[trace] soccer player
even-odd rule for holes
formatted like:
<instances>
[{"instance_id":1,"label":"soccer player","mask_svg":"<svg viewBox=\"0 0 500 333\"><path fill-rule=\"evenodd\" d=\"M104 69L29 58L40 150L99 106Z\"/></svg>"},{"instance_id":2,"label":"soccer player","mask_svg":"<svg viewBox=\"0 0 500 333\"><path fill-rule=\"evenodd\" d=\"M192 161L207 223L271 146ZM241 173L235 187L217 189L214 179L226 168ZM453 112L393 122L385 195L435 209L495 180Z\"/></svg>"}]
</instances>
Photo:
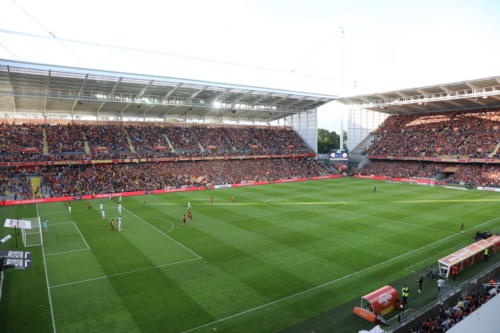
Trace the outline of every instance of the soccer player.
<instances>
[{"instance_id":1,"label":"soccer player","mask_svg":"<svg viewBox=\"0 0 500 333\"><path fill-rule=\"evenodd\" d=\"M122 197L120 193L119 199L119 203L122 203Z\"/></svg>"},{"instance_id":2,"label":"soccer player","mask_svg":"<svg viewBox=\"0 0 500 333\"><path fill-rule=\"evenodd\" d=\"M46 220L42 222L42 225L44 229L44 232L48 232L48 228L47 223L48 223L48 219L46 219Z\"/></svg>"},{"instance_id":3,"label":"soccer player","mask_svg":"<svg viewBox=\"0 0 500 333\"><path fill-rule=\"evenodd\" d=\"M210 197L210 201L211 205L215 202L214 201L213 197Z\"/></svg>"},{"instance_id":4,"label":"soccer player","mask_svg":"<svg viewBox=\"0 0 500 333\"><path fill-rule=\"evenodd\" d=\"M192 209L190 202L189 200L188 203L188 210Z\"/></svg>"},{"instance_id":5,"label":"soccer player","mask_svg":"<svg viewBox=\"0 0 500 333\"><path fill-rule=\"evenodd\" d=\"M88 210L90 211L92 207L91 203L88 203Z\"/></svg>"},{"instance_id":6,"label":"soccer player","mask_svg":"<svg viewBox=\"0 0 500 333\"><path fill-rule=\"evenodd\" d=\"M68 201L69 206L68 204L68 211L71 216L72 209L71 205Z\"/></svg>"},{"instance_id":7,"label":"soccer player","mask_svg":"<svg viewBox=\"0 0 500 333\"><path fill-rule=\"evenodd\" d=\"M184 214L182 220L182 225L186 225L186 217Z\"/></svg>"},{"instance_id":8,"label":"soccer player","mask_svg":"<svg viewBox=\"0 0 500 333\"><path fill-rule=\"evenodd\" d=\"M377 188L375 186L373 189L375 193Z\"/></svg>"},{"instance_id":9,"label":"soccer player","mask_svg":"<svg viewBox=\"0 0 500 333\"><path fill-rule=\"evenodd\" d=\"M112 194L109 194L109 201L113 201L113 199Z\"/></svg>"},{"instance_id":10,"label":"soccer player","mask_svg":"<svg viewBox=\"0 0 500 333\"><path fill-rule=\"evenodd\" d=\"M105 211L103 210L101 212L102 214L102 218L104 221L105 217Z\"/></svg>"},{"instance_id":11,"label":"soccer player","mask_svg":"<svg viewBox=\"0 0 500 333\"><path fill-rule=\"evenodd\" d=\"M188 211L188 221L191 222L192 222L192 212L190 211Z\"/></svg>"},{"instance_id":12,"label":"soccer player","mask_svg":"<svg viewBox=\"0 0 500 333\"><path fill-rule=\"evenodd\" d=\"M464 224L462 221L461 226L461 234L464 234Z\"/></svg>"},{"instance_id":13,"label":"soccer player","mask_svg":"<svg viewBox=\"0 0 500 333\"><path fill-rule=\"evenodd\" d=\"M232 203L235 203L234 195L231 196Z\"/></svg>"},{"instance_id":14,"label":"soccer player","mask_svg":"<svg viewBox=\"0 0 500 333\"><path fill-rule=\"evenodd\" d=\"M122 228L122 220L120 215L118 218L118 231L121 232Z\"/></svg>"},{"instance_id":15,"label":"soccer player","mask_svg":"<svg viewBox=\"0 0 500 333\"><path fill-rule=\"evenodd\" d=\"M144 197L143 202L144 205L146 205L146 197Z\"/></svg>"},{"instance_id":16,"label":"soccer player","mask_svg":"<svg viewBox=\"0 0 500 333\"><path fill-rule=\"evenodd\" d=\"M100 206L100 210L103 211L103 205L101 202Z\"/></svg>"},{"instance_id":17,"label":"soccer player","mask_svg":"<svg viewBox=\"0 0 500 333\"><path fill-rule=\"evenodd\" d=\"M110 222L111 230L114 231L114 221L112 218Z\"/></svg>"},{"instance_id":18,"label":"soccer player","mask_svg":"<svg viewBox=\"0 0 500 333\"><path fill-rule=\"evenodd\" d=\"M118 214L121 214L122 212L122 206L120 203L118 206Z\"/></svg>"}]
</instances>

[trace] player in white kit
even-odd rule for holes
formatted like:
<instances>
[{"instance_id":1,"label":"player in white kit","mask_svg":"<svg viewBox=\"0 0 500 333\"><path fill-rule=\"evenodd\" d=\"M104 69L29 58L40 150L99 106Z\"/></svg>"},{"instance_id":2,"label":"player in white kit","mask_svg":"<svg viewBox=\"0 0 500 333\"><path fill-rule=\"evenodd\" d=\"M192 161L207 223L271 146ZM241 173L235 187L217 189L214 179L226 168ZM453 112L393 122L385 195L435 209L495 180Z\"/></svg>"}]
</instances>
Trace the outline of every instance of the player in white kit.
<instances>
[{"instance_id":1,"label":"player in white kit","mask_svg":"<svg viewBox=\"0 0 500 333\"><path fill-rule=\"evenodd\" d=\"M104 221L105 217L105 211L103 210L101 212L102 214L102 218Z\"/></svg>"},{"instance_id":2,"label":"player in white kit","mask_svg":"<svg viewBox=\"0 0 500 333\"><path fill-rule=\"evenodd\" d=\"M118 218L118 231L120 232L122 229L122 220L120 215Z\"/></svg>"},{"instance_id":3,"label":"player in white kit","mask_svg":"<svg viewBox=\"0 0 500 333\"><path fill-rule=\"evenodd\" d=\"M118 206L118 214L121 214L122 212L122 206L120 203Z\"/></svg>"},{"instance_id":4,"label":"player in white kit","mask_svg":"<svg viewBox=\"0 0 500 333\"><path fill-rule=\"evenodd\" d=\"M103 205L101 202L100 206L100 210L103 211Z\"/></svg>"},{"instance_id":5,"label":"player in white kit","mask_svg":"<svg viewBox=\"0 0 500 333\"><path fill-rule=\"evenodd\" d=\"M120 193L119 199L119 203L122 203L122 198Z\"/></svg>"},{"instance_id":6,"label":"player in white kit","mask_svg":"<svg viewBox=\"0 0 500 333\"><path fill-rule=\"evenodd\" d=\"M68 210L69 214L71 214L72 210L72 208L70 204L69 203Z\"/></svg>"},{"instance_id":7,"label":"player in white kit","mask_svg":"<svg viewBox=\"0 0 500 333\"><path fill-rule=\"evenodd\" d=\"M188 210L192 209L190 202L188 200Z\"/></svg>"}]
</instances>

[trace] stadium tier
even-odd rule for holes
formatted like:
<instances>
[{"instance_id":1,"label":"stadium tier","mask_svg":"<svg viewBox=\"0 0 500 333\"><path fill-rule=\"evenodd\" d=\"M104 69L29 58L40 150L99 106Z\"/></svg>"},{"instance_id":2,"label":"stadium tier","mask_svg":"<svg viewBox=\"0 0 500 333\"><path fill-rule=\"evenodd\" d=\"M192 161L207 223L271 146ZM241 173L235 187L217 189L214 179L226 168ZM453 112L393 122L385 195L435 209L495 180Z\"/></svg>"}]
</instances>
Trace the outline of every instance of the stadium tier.
<instances>
[{"instance_id":1,"label":"stadium tier","mask_svg":"<svg viewBox=\"0 0 500 333\"><path fill-rule=\"evenodd\" d=\"M353 169L354 174L366 176L372 175L399 178L420 177L435 178L445 181L495 187L500 186L500 164L500 156L498 152L500 145L500 108L487 108L473 110L427 113L419 114L393 115L387 118L375 132L373 142L365 151L371 161L360 168Z\"/></svg>"},{"instance_id":2,"label":"stadium tier","mask_svg":"<svg viewBox=\"0 0 500 333\"><path fill-rule=\"evenodd\" d=\"M229 184L322 176L332 174L325 166L311 158L315 156L294 130L289 128L245 126L236 127L226 126L215 127L199 126L135 126L128 124L85 124L71 123L62 125L42 124L18 124L1 123L0 131L6 134L2 137L0 160L5 168L1 185L4 195L10 192L9 199L25 199L155 190L212 184ZM42 175L39 185L33 186L26 174Z\"/></svg>"},{"instance_id":3,"label":"stadium tier","mask_svg":"<svg viewBox=\"0 0 500 333\"><path fill-rule=\"evenodd\" d=\"M125 123L111 122L95 124L80 124L76 121L68 124L36 124L24 123L20 124L8 123L4 120L0 125L0 162L21 162L64 161L119 158L158 158L219 156L287 155L310 154L314 153L292 128L244 126L238 127L225 125L217 127L177 125L163 126L148 125L134 126Z\"/></svg>"}]
</instances>

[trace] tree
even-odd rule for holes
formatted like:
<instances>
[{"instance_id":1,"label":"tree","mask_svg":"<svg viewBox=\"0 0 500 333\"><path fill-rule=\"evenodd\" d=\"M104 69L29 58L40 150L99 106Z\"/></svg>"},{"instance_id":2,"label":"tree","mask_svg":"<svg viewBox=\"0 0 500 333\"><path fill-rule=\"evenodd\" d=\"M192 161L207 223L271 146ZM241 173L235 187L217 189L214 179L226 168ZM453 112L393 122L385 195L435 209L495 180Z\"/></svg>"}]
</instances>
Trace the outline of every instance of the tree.
<instances>
[{"instance_id":1,"label":"tree","mask_svg":"<svg viewBox=\"0 0 500 333\"><path fill-rule=\"evenodd\" d=\"M319 128L318 131L318 153L324 154L329 153L331 149L338 149L340 145L339 146L340 139L339 135L334 131L329 131L325 129Z\"/></svg>"}]
</instances>

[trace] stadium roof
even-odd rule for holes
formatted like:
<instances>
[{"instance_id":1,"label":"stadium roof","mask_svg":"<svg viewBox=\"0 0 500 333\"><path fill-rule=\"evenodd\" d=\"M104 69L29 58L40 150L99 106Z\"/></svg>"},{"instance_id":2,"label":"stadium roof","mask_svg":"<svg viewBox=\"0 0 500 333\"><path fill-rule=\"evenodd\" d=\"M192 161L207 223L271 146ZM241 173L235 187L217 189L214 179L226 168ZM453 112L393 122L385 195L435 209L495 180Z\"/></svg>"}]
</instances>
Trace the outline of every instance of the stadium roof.
<instances>
[{"instance_id":1,"label":"stadium roof","mask_svg":"<svg viewBox=\"0 0 500 333\"><path fill-rule=\"evenodd\" d=\"M336 99L341 103L364 109L369 109L390 114L421 113L426 112L449 111L500 106L500 76L494 77L428 86L417 88L412 88L372 94L343 97Z\"/></svg>"},{"instance_id":2,"label":"stadium roof","mask_svg":"<svg viewBox=\"0 0 500 333\"><path fill-rule=\"evenodd\" d=\"M314 109L335 99L333 95L316 94L265 88L245 86L125 73L111 72L29 63L23 63L0 59L0 112L18 114L89 116L102 116L128 118L199 119L200 121L214 119L260 121L269 122L291 115Z\"/></svg>"}]
</instances>

